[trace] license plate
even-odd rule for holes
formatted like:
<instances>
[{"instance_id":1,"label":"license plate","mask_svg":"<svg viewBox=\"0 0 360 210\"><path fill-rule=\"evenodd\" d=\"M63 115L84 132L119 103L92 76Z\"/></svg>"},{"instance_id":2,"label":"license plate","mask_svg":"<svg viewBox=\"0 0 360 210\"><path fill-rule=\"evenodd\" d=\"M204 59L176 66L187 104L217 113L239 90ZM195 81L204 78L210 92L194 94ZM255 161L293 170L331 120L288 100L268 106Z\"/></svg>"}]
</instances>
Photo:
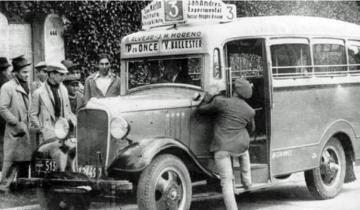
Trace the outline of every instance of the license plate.
<instances>
[{"instance_id":1,"label":"license plate","mask_svg":"<svg viewBox=\"0 0 360 210\"><path fill-rule=\"evenodd\" d=\"M37 159L35 163L35 172L40 173L47 173L54 172L56 169L56 162L54 160L50 159Z\"/></svg>"},{"instance_id":2,"label":"license plate","mask_svg":"<svg viewBox=\"0 0 360 210\"><path fill-rule=\"evenodd\" d=\"M86 175L90 178L92 178L101 177L102 171L101 167L97 167L94 165L80 165L78 168L78 172L81 173L82 173Z\"/></svg>"}]
</instances>

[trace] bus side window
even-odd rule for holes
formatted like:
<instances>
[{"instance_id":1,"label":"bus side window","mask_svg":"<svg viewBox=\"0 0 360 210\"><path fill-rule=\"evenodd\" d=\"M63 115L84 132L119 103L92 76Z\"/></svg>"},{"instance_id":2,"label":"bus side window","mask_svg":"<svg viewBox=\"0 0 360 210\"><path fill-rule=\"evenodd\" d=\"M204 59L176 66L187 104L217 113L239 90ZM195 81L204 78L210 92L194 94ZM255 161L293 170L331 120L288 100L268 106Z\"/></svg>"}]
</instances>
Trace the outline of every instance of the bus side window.
<instances>
[{"instance_id":1,"label":"bus side window","mask_svg":"<svg viewBox=\"0 0 360 210\"><path fill-rule=\"evenodd\" d=\"M349 62L349 66L350 74L360 74L360 41L349 41L348 44L348 50Z\"/></svg>"},{"instance_id":2,"label":"bus side window","mask_svg":"<svg viewBox=\"0 0 360 210\"><path fill-rule=\"evenodd\" d=\"M270 49L271 49L271 53L273 77L300 77L309 76L311 73L311 68L310 49L308 44L302 44L298 43L294 44L290 43L280 44L272 45Z\"/></svg>"},{"instance_id":3,"label":"bus side window","mask_svg":"<svg viewBox=\"0 0 360 210\"><path fill-rule=\"evenodd\" d=\"M247 78L262 78L264 69L263 64L264 55L263 54L263 39L246 39L244 40L238 40L227 43L228 65L232 70L232 78L242 77Z\"/></svg>"},{"instance_id":4,"label":"bus side window","mask_svg":"<svg viewBox=\"0 0 360 210\"><path fill-rule=\"evenodd\" d=\"M320 76L337 76L346 75L347 71L347 65L345 48L343 40L320 40L314 39L313 49L314 63L314 67L315 75Z\"/></svg>"}]
</instances>

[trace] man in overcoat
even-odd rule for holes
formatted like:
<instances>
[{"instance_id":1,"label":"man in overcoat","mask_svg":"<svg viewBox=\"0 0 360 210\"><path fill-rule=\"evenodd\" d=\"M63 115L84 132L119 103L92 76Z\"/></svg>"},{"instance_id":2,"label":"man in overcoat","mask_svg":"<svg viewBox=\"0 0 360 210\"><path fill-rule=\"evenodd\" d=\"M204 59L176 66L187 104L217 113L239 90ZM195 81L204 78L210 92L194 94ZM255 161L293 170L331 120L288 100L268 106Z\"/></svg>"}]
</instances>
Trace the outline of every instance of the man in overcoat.
<instances>
[{"instance_id":1,"label":"man in overcoat","mask_svg":"<svg viewBox=\"0 0 360 210\"><path fill-rule=\"evenodd\" d=\"M101 54L98 58L98 69L99 71L94 74L90 75L85 81L85 85L84 104L86 104L92 97L99 98L109 97L116 96L120 95L120 78L112 72L110 70L111 66L110 61L110 57L106 54Z\"/></svg>"},{"instance_id":2,"label":"man in overcoat","mask_svg":"<svg viewBox=\"0 0 360 210\"><path fill-rule=\"evenodd\" d=\"M32 99L32 104L30 110L30 118L32 127L40 131L40 138L39 143L50 139L55 138L54 126L57 120L61 117L66 119L71 120L74 125L76 124L76 117L71 111L69 100L68 92L66 88L62 83L65 78L68 71L64 65L60 63L51 63L47 65L48 78L45 83L34 92Z\"/></svg>"},{"instance_id":3,"label":"man in overcoat","mask_svg":"<svg viewBox=\"0 0 360 210\"><path fill-rule=\"evenodd\" d=\"M29 102L29 89L28 80L30 68L29 67L30 63L22 56L12 59L14 78L7 82L1 87L0 96L0 116L6 121L6 125L4 139L4 157L2 171L2 175L0 187L0 191L8 191L11 183L17 174L17 177L27 177L29 163L31 156L31 148L28 127L29 114L28 116Z\"/></svg>"},{"instance_id":4,"label":"man in overcoat","mask_svg":"<svg viewBox=\"0 0 360 210\"><path fill-rule=\"evenodd\" d=\"M10 65L8 62L7 58L3 57L0 57L0 87L1 89L2 85L9 81L8 71L7 73L7 71ZM6 123L4 119L0 116L0 162L0 168L2 168L3 156L3 149L4 137L5 127Z\"/></svg>"}]
</instances>

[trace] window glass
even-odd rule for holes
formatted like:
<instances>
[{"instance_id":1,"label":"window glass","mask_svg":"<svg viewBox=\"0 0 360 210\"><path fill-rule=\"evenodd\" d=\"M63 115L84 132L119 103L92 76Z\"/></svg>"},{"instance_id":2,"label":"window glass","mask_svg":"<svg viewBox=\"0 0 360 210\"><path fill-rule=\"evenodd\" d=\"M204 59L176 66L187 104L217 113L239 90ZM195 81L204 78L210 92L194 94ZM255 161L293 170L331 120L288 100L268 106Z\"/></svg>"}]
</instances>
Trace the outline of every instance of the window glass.
<instances>
[{"instance_id":1,"label":"window glass","mask_svg":"<svg viewBox=\"0 0 360 210\"><path fill-rule=\"evenodd\" d=\"M130 61L128 61L128 87L129 89L146 85L153 84L166 83L170 83L189 84L197 86L201 86L201 79L202 65L200 57L191 57L187 58L182 58L160 59Z\"/></svg>"},{"instance_id":2,"label":"window glass","mask_svg":"<svg viewBox=\"0 0 360 210\"><path fill-rule=\"evenodd\" d=\"M331 75L341 75L345 73L346 73L347 69L346 64L346 57L345 48L343 45L337 44L329 44L323 43L325 44L314 44L313 47L314 62L315 68L314 70L316 75L322 75L326 76Z\"/></svg>"},{"instance_id":3,"label":"window glass","mask_svg":"<svg viewBox=\"0 0 360 210\"><path fill-rule=\"evenodd\" d=\"M240 40L229 42L227 46L228 63L231 68L232 72L232 77L234 78L239 77L243 77L247 78L252 77L263 77L263 61L264 57L263 52L263 39L250 39L248 40Z\"/></svg>"},{"instance_id":4,"label":"window glass","mask_svg":"<svg viewBox=\"0 0 360 210\"><path fill-rule=\"evenodd\" d=\"M351 41L348 47L349 64L351 73L360 73L360 42L356 44L357 43L351 43Z\"/></svg>"},{"instance_id":5,"label":"window glass","mask_svg":"<svg viewBox=\"0 0 360 210\"><path fill-rule=\"evenodd\" d=\"M216 79L221 79L222 77L220 61L220 52L218 48L216 48L215 50L214 48L213 61L213 77Z\"/></svg>"},{"instance_id":6,"label":"window glass","mask_svg":"<svg viewBox=\"0 0 360 210\"><path fill-rule=\"evenodd\" d=\"M308 44L277 44L270 47L271 51L272 67L273 77L302 77L310 75L311 71L310 49Z\"/></svg>"}]
</instances>

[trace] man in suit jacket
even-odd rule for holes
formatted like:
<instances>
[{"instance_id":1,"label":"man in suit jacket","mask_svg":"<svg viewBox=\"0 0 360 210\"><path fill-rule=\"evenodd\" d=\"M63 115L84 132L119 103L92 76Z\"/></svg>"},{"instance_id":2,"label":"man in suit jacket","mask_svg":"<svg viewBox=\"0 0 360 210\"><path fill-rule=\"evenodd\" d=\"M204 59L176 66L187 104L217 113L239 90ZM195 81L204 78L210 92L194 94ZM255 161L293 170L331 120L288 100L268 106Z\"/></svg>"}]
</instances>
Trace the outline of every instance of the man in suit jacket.
<instances>
[{"instance_id":1,"label":"man in suit jacket","mask_svg":"<svg viewBox=\"0 0 360 210\"><path fill-rule=\"evenodd\" d=\"M36 77L35 81L31 84L31 91L32 93L41 86L42 86L47 78L46 65L45 61L41 61L41 62L34 66L36 70Z\"/></svg>"},{"instance_id":2,"label":"man in suit jacket","mask_svg":"<svg viewBox=\"0 0 360 210\"><path fill-rule=\"evenodd\" d=\"M10 185L16 174L20 177L26 177L28 172L28 167L31 156L31 147L28 128L28 123L29 117L28 113L29 103L29 86L27 81L29 76L30 71L29 66L30 64L22 55L13 59L12 63L13 67L14 78L7 82L1 87L0 96L0 116L6 121L6 125L4 139L4 158L3 162L1 183L0 187L0 191L9 191Z\"/></svg>"},{"instance_id":3,"label":"man in suit jacket","mask_svg":"<svg viewBox=\"0 0 360 210\"><path fill-rule=\"evenodd\" d=\"M62 83L65 78L68 71L64 65L60 63L47 64L48 78L44 84L34 92L32 100L32 104L30 110L30 119L32 126L40 131L40 144L45 140L51 139L55 137L54 127L57 120L61 117L72 121L75 126L76 122L76 117L71 111L69 100L68 92L66 88Z\"/></svg>"},{"instance_id":4,"label":"man in suit jacket","mask_svg":"<svg viewBox=\"0 0 360 210\"><path fill-rule=\"evenodd\" d=\"M101 54L98 59L98 69L99 71L94 74L89 76L86 80L85 82L85 86L84 103L86 104L91 97L100 98L118 96L120 95L120 78L112 72L110 70L111 65L109 56L105 54Z\"/></svg>"}]
</instances>

